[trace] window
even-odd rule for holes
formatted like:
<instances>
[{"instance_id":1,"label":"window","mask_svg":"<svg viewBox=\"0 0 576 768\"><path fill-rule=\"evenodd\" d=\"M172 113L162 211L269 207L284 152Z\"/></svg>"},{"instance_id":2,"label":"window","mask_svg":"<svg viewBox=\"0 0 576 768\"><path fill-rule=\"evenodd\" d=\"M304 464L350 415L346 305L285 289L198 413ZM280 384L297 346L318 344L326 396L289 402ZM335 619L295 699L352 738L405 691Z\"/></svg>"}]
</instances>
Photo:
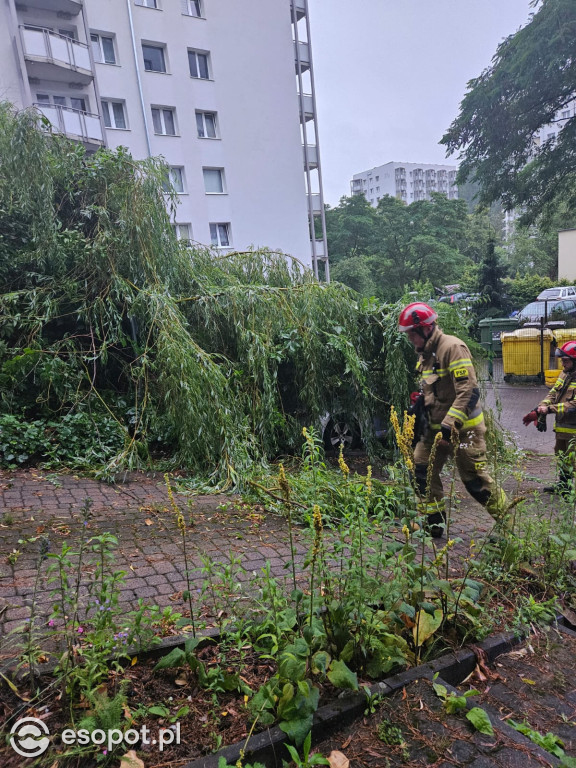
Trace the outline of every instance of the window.
<instances>
[{"instance_id":1,"label":"window","mask_svg":"<svg viewBox=\"0 0 576 768\"><path fill-rule=\"evenodd\" d=\"M135 0L136 5L152 8L158 8L157 1L158 0Z\"/></svg>"},{"instance_id":2,"label":"window","mask_svg":"<svg viewBox=\"0 0 576 768\"><path fill-rule=\"evenodd\" d=\"M62 36L73 40L77 40L78 39L77 34L77 32L75 28L70 28L72 29L58 29L58 33Z\"/></svg>"},{"instance_id":3,"label":"window","mask_svg":"<svg viewBox=\"0 0 576 768\"><path fill-rule=\"evenodd\" d=\"M191 239L191 225L188 223L177 223L173 225L176 236L179 240L184 240L189 243Z\"/></svg>"},{"instance_id":4,"label":"window","mask_svg":"<svg viewBox=\"0 0 576 768\"><path fill-rule=\"evenodd\" d=\"M379 178L378 174L375 178L376 182L380 181L379 180Z\"/></svg>"},{"instance_id":5,"label":"window","mask_svg":"<svg viewBox=\"0 0 576 768\"><path fill-rule=\"evenodd\" d=\"M199 79L209 79L209 71L208 62L209 54L196 51L190 51L189 49L188 53L190 73L191 77Z\"/></svg>"},{"instance_id":6,"label":"window","mask_svg":"<svg viewBox=\"0 0 576 768\"><path fill-rule=\"evenodd\" d=\"M36 97L37 102L46 105L55 105L65 107L84 112L86 112L86 99L82 97L71 97L38 93L37 92Z\"/></svg>"},{"instance_id":7,"label":"window","mask_svg":"<svg viewBox=\"0 0 576 768\"><path fill-rule=\"evenodd\" d=\"M566 119L570 117L570 111L568 110L564 111L562 111L562 119Z\"/></svg>"},{"instance_id":8,"label":"window","mask_svg":"<svg viewBox=\"0 0 576 768\"><path fill-rule=\"evenodd\" d=\"M119 101L101 100L104 123L107 128L118 129L127 129L124 106L124 102Z\"/></svg>"},{"instance_id":9,"label":"window","mask_svg":"<svg viewBox=\"0 0 576 768\"><path fill-rule=\"evenodd\" d=\"M145 70L164 73L166 72L166 65L165 61L164 48L160 46L155 46L142 44Z\"/></svg>"},{"instance_id":10,"label":"window","mask_svg":"<svg viewBox=\"0 0 576 768\"><path fill-rule=\"evenodd\" d=\"M186 6L188 15L196 17L202 17L202 9L201 0L186 0Z\"/></svg>"},{"instance_id":11,"label":"window","mask_svg":"<svg viewBox=\"0 0 576 768\"><path fill-rule=\"evenodd\" d=\"M111 36L107 36L91 33L90 37L92 46L93 55L96 62L110 64L115 64L116 61L113 38Z\"/></svg>"},{"instance_id":12,"label":"window","mask_svg":"<svg viewBox=\"0 0 576 768\"><path fill-rule=\"evenodd\" d=\"M230 247L230 227L229 223L210 223L210 233L212 245L218 247Z\"/></svg>"},{"instance_id":13,"label":"window","mask_svg":"<svg viewBox=\"0 0 576 768\"><path fill-rule=\"evenodd\" d=\"M185 192L184 183L184 175L182 167L172 166L169 171L168 177L164 183L163 181L163 188L165 192L171 191L171 187L177 193L181 194Z\"/></svg>"},{"instance_id":14,"label":"window","mask_svg":"<svg viewBox=\"0 0 576 768\"><path fill-rule=\"evenodd\" d=\"M200 138L217 138L216 113L210 112L196 112L196 120L198 136Z\"/></svg>"},{"instance_id":15,"label":"window","mask_svg":"<svg viewBox=\"0 0 576 768\"><path fill-rule=\"evenodd\" d=\"M152 115L154 131L157 134L176 136L175 117L175 111L171 108L152 107Z\"/></svg>"},{"instance_id":16,"label":"window","mask_svg":"<svg viewBox=\"0 0 576 768\"><path fill-rule=\"evenodd\" d=\"M223 169L217 168L203 168L204 181L206 194L224 194L224 178Z\"/></svg>"}]
</instances>

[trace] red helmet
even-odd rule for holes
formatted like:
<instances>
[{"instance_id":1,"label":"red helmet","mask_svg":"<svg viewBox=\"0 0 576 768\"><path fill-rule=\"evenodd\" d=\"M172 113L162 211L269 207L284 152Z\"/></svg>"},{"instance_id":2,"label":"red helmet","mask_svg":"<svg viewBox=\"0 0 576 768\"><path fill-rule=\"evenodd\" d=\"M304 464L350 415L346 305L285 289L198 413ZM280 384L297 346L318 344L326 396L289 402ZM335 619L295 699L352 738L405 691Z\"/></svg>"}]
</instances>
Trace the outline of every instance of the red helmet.
<instances>
[{"instance_id":1,"label":"red helmet","mask_svg":"<svg viewBox=\"0 0 576 768\"><path fill-rule=\"evenodd\" d=\"M399 330L404 332L433 324L436 320L438 316L436 311L426 304L421 302L416 302L408 305L400 312L399 319Z\"/></svg>"},{"instance_id":2,"label":"red helmet","mask_svg":"<svg viewBox=\"0 0 576 768\"><path fill-rule=\"evenodd\" d=\"M566 357L571 359L576 360L576 341L568 341L559 348L555 349L555 357Z\"/></svg>"}]
</instances>

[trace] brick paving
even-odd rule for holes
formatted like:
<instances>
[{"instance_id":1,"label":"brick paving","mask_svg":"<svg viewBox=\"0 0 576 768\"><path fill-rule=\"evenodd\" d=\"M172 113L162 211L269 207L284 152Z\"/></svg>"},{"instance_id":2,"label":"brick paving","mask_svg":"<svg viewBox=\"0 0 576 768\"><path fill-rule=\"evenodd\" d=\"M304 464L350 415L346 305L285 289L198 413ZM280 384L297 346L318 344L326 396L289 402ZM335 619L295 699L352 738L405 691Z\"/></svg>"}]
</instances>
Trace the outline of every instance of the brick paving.
<instances>
[{"instance_id":1,"label":"brick paving","mask_svg":"<svg viewBox=\"0 0 576 768\"><path fill-rule=\"evenodd\" d=\"M171 605L174 610L186 610L180 592L186 589L185 569L179 533L162 477L133 475L124 483L113 486L89 479L30 470L0 473L0 631L4 636L19 627L28 615L28 605L34 588L38 558L38 543L18 542L38 535L49 536L51 552L59 552L64 541L78 541L83 523L82 508L86 497L92 500L89 534L94 536L107 530L119 539L116 567L128 572L119 599L127 611L136 606L138 598L162 606ZM232 497L198 496L191 503L187 496L176 496L188 522L188 544L192 567L201 567L203 557L222 562L228 561L230 552L242 559L246 579L259 574L267 560L276 576L286 580L289 551L287 524L283 518L245 507ZM532 426L525 428L520 419L541 399L547 388L535 386L518 387L501 384L487 391L487 405L501 404L501 425L512 433L512 440L520 450L537 454L551 454L553 445L552 418L547 433L540 433ZM471 535L477 539L491 529L492 521L482 508L457 485L458 509L451 533L464 539L456 549L456 555L466 556ZM529 478L521 490L538 489L540 479L550 479L552 472L551 460L528 460ZM295 539L298 560L302 560L309 547L306 531L297 529ZM51 587L42 580L39 585L39 604L45 613L49 613ZM195 590L199 588L204 576L197 572L193 577ZM504 485L510 493L515 493L514 480L507 479ZM12 565L7 558L14 549L21 553Z\"/></svg>"}]
</instances>

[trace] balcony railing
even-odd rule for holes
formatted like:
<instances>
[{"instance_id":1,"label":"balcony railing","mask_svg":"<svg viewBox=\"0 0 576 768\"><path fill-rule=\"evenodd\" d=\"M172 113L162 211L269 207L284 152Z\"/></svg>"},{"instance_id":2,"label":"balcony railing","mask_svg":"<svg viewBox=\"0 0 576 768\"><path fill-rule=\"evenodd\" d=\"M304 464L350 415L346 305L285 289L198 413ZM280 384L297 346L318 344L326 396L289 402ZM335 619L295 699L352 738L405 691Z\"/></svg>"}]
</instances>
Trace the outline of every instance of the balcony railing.
<instances>
[{"instance_id":1,"label":"balcony railing","mask_svg":"<svg viewBox=\"0 0 576 768\"><path fill-rule=\"evenodd\" d=\"M35 103L35 107L48 119L55 130L77 140L90 144L104 144L104 140L99 116L62 106L42 103Z\"/></svg>"},{"instance_id":2,"label":"balcony railing","mask_svg":"<svg viewBox=\"0 0 576 768\"><path fill-rule=\"evenodd\" d=\"M314 104L312 95L308 94L302 94L301 99L302 109L303 113L301 116L301 122L306 122L314 119Z\"/></svg>"},{"instance_id":3,"label":"balcony railing","mask_svg":"<svg viewBox=\"0 0 576 768\"><path fill-rule=\"evenodd\" d=\"M310 49L308 43L304 42L295 43L295 55L297 74L298 72L298 65L300 65L300 71L307 71L310 67Z\"/></svg>"},{"instance_id":4,"label":"balcony railing","mask_svg":"<svg viewBox=\"0 0 576 768\"><path fill-rule=\"evenodd\" d=\"M307 163L307 165L310 169L314 169L318 167L318 149L317 145L304 145L304 149L305 167Z\"/></svg>"},{"instance_id":5,"label":"balcony railing","mask_svg":"<svg viewBox=\"0 0 576 768\"><path fill-rule=\"evenodd\" d=\"M55 33L48 29L37 27L30 27L20 26L24 55L26 59L36 62L44 62L56 67L62 67L82 76L78 79L92 79L93 75L88 46L69 37Z\"/></svg>"},{"instance_id":6,"label":"balcony railing","mask_svg":"<svg viewBox=\"0 0 576 768\"><path fill-rule=\"evenodd\" d=\"M321 202L321 198L319 193L312 193L308 195L311 202L312 212L315 215L321 214L322 210Z\"/></svg>"},{"instance_id":7,"label":"balcony railing","mask_svg":"<svg viewBox=\"0 0 576 768\"><path fill-rule=\"evenodd\" d=\"M313 254L315 253L316 258L324 258L326 254L325 252L324 243L323 239L317 239L311 244L311 248L313 248Z\"/></svg>"}]
</instances>

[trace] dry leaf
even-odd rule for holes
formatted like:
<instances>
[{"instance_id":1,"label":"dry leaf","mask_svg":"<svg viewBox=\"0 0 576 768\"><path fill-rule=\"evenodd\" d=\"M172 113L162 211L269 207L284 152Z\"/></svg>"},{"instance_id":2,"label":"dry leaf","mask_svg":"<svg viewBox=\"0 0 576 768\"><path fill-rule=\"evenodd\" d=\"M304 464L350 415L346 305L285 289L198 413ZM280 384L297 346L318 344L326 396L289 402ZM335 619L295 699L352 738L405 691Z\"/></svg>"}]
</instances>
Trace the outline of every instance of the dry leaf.
<instances>
[{"instance_id":1,"label":"dry leaf","mask_svg":"<svg viewBox=\"0 0 576 768\"><path fill-rule=\"evenodd\" d=\"M134 750L130 750L121 757L120 764L120 768L145 768L145 763L139 758Z\"/></svg>"},{"instance_id":2,"label":"dry leaf","mask_svg":"<svg viewBox=\"0 0 576 768\"><path fill-rule=\"evenodd\" d=\"M150 519L148 518L144 521L147 526L149 526L153 525L153 521Z\"/></svg>"},{"instance_id":3,"label":"dry leaf","mask_svg":"<svg viewBox=\"0 0 576 768\"><path fill-rule=\"evenodd\" d=\"M187 679L182 677L181 677L175 679L175 684L179 686L183 686L187 685Z\"/></svg>"},{"instance_id":4,"label":"dry leaf","mask_svg":"<svg viewBox=\"0 0 576 768\"><path fill-rule=\"evenodd\" d=\"M327 759L329 763L331 768L349 768L350 763L348 758L341 752L334 749L330 754Z\"/></svg>"}]
</instances>

